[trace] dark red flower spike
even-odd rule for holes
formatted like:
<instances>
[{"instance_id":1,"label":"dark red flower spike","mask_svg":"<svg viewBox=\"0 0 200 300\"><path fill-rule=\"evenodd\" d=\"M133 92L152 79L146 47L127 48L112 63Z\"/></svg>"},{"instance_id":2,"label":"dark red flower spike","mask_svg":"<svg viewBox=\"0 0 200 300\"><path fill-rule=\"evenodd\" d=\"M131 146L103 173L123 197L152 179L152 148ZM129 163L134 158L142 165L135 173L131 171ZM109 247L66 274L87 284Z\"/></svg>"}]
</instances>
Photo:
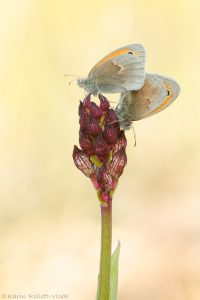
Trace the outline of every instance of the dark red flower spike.
<instances>
[{"instance_id":1,"label":"dark red flower spike","mask_svg":"<svg viewBox=\"0 0 200 300\"><path fill-rule=\"evenodd\" d=\"M120 130L118 119L114 110L110 108L110 105L108 101L103 95L99 95L100 104L99 106L95 103L91 101L91 95L89 94L82 103L80 100L79 111L79 121L80 127L79 138L79 142L81 149L74 147L73 156L74 162L78 169L82 171L84 175L90 178L97 192L99 200L103 206L107 206L108 201L111 199L119 178L123 172L125 166L127 162L126 151L125 153L126 145L126 139L123 131Z\"/></svg>"}]
</instances>

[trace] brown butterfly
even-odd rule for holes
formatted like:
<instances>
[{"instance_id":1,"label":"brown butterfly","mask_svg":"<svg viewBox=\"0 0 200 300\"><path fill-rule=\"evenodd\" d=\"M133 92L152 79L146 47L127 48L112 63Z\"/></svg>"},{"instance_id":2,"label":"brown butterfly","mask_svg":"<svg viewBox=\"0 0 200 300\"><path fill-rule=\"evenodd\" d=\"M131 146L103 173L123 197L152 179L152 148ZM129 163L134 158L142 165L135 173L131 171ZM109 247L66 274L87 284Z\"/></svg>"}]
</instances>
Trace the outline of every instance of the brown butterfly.
<instances>
[{"instance_id":1,"label":"brown butterfly","mask_svg":"<svg viewBox=\"0 0 200 300\"><path fill-rule=\"evenodd\" d=\"M174 80L170 78L164 76L153 74L146 74L146 78L143 86L140 90L136 91L132 90L132 91L122 93L116 110L117 115L120 121L120 125L123 130L127 130L132 126L132 122L138 120L148 117L157 113L161 111L171 104L175 100L179 94L180 90L178 83Z\"/></svg>"},{"instance_id":2,"label":"brown butterfly","mask_svg":"<svg viewBox=\"0 0 200 300\"><path fill-rule=\"evenodd\" d=\"M77 81L78 85L83 88L89 93L96 95L99 93L120 93L129 91L134 90L139 90L143 85L146 77L145 72L145 50L143 46L139 44L133 44L118 49L112 52L99 61L92 69L89 73L87 78L79 78Z\"/></svg>"}]
</instances>

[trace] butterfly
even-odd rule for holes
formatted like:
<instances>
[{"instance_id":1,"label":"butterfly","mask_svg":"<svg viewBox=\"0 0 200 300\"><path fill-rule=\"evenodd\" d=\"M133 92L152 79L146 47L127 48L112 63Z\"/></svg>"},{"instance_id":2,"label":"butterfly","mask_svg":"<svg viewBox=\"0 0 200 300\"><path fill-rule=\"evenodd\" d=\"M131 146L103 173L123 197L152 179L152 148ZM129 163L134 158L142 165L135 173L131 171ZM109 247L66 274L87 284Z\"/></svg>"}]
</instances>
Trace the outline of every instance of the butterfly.
<instances>
[{"instance_id":1,"label":"butterfly","mask_svg":"<svg viewBox=\"0 0 200 300\"><path fill-rule=\"evenodd\" d=\"M80 78L76 81L80 87L85 89L89 93L94 95L106 93L121 93L134 90L136 91L140 89L143 85L146 77L145 70L145 50L143 46L139 44L132 44L118 49L112 52L99 61L90 71L87 78Z\"/></svg>"},{"instance_id":2,"label":"butterfly","mask_svg":"<svg viewBox=\"0 0 200 300\"><path fill-rule=\"evenodd\" d=\"M175 100L179 94L180 88L177 82L171 78L155 74L146 73L146 78L144 84L140 90L136 91L122 92L120 98L119 103L116 108L116 113L119 119L120 126L123 130L127 130L131 128L133 121L140 120L153 115L161 111L171 104Z\"/></svg>"}]
</instances>

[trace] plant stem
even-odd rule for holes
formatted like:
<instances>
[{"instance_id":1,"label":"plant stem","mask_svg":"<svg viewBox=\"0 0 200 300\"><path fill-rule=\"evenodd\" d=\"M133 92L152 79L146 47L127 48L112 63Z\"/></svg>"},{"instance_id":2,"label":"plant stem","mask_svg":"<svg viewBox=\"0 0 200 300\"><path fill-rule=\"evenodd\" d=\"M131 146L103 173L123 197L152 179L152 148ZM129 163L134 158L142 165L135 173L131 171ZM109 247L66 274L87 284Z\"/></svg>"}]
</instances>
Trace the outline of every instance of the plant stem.
<instances>
[{"instance_id":1,"label":"plant stem","mask_svg":"<svg viewBox=\"0 0 200 300\"><path fill-rule=\"evenodd\" d=\"M109 199L108 206L106 207L101 206L101 251L100 266L98 290L98 295L97 300L109 300L110 286L110 278L111 260L111 256L112 234L112 199Z\"/></svg>"}]
</instances>

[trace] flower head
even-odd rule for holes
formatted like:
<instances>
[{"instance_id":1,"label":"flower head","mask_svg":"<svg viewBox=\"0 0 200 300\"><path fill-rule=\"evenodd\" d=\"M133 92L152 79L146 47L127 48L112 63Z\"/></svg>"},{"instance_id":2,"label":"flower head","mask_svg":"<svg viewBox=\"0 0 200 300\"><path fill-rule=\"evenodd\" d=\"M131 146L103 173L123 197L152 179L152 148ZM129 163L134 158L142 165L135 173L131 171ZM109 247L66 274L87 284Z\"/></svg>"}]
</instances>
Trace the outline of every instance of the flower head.
<instances>
[{"instance_id":1,"label":"flower head","mask_svg":"<svg viewBox=\"0 0 200 300\"><path fill-rule=\"evenodd\" d=\"M77 168L82 171L84 175L90 178L97 192L100 201L102 205L106 206L109 199L111 199L118 182L119 177L122 175L124 168L127 162L126 152L125 151L127 143L125 138L124 131L120 130L117 116L114 110L110 108L110 105L108 101L103 95L99 94L100 105L99 106L95 103L91 101L91 96L90 94L82 101L80 101L79 110L79 122L80 126L79 137L80 150L77 146L74 146L73 156L74 162Z\"/></svg>"}]
</instances>

